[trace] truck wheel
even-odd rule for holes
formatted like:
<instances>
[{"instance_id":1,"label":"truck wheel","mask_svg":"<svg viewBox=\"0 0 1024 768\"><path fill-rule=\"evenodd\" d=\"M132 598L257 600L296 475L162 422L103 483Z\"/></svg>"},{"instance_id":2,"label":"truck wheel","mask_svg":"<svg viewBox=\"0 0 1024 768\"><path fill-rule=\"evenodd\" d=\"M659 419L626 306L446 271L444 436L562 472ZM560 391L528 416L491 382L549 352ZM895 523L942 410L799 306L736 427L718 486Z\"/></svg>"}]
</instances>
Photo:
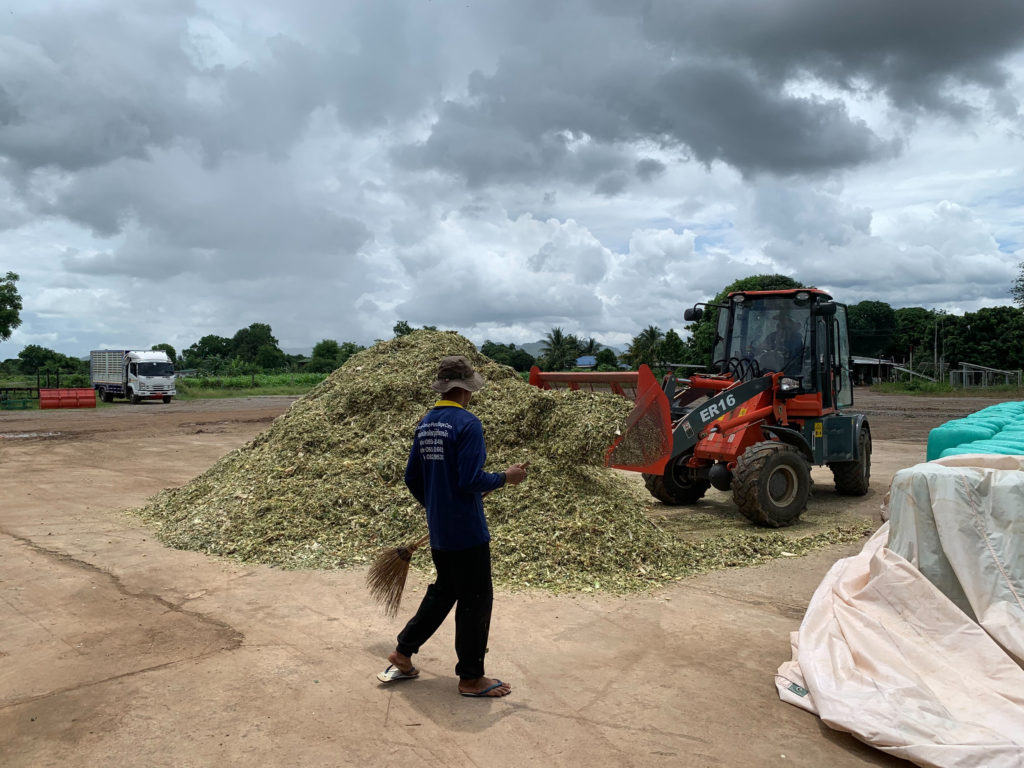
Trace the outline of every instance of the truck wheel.
<instances>
[{"instance_id":1,"label":"truck wheel","mask_svg":"<svg viewBox=\"0 0 1024 768\"><path fill-rule=\"evenodd\" d=\"M710 485L708 481L695 478L689 467L685 465L691 454L685 454L667 465L663 475L643 473L646 487L654 497L666 504L673 505L687 505L694 504L704 496Z\"/></svg>"},{"instance_id":2,"label":"truck wheel","mask_svg":"<svg viewBox=\"0 0 1024 768\"><path fill-rule=\"evenodd\" d=\"M740 455L733 476L733 492L734 500L742 514L755 524L774 528L787 526L796 522L806 506L810 490L810 472L808 462L796 447L777 441L765 441L753 445Z\"/></svg>"},{"instance_id":3,"label":"truck wheel","mask_svg":"<svg viewBox=\"0 0 1024 768\"><path fill-rule=\"evenodd\" d=\"M139 403L141 399L133 390L129 388L127 392L127 395L130 401L130 403L134 405Z\"/></svg>"},{"instance_id":4,"label":"truck wheel","mask_svg":"<svg viewBox=\"0 0 1024 768\"><path fill-rule=\"evenodd\" d=\"M171 401L172 397L170 396L165 395L162 399L164 404L169 404Z\"/></svg>"},{"instance_id":5,"label":"truck wheel","mask_svg":"<svg viewBox=\"0 0 1024 768\"><path fill-rule=\"evenodd\" d=\"M841 495L860 496L867 494L869 486L872 445L869 428L863 427L858 437L857 459L849 462L835 462L828 465L833 474L837 493Z\"/></svg>"}]
</instances>

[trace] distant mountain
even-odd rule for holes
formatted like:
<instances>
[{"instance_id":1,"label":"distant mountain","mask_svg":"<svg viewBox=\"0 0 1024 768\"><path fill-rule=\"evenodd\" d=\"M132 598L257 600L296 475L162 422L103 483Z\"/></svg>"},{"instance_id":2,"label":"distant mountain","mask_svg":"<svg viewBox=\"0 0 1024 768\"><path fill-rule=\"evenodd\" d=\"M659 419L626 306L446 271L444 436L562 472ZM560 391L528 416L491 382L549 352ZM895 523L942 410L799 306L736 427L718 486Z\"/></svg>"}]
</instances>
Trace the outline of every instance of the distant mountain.
<instances>
[{"instance_id":1,"label":"distant mountain","mask_svg":"<svg viewBox=\"0 0 1024 768\"><path fill-rule=\"evenodd\" d=\"M544 341L539 341L515 346L522 349L535 358L541 355L541 350L544 345Z\"/></svg>"},{"instance_id":2,"label":"distant mountain","mask_svg":"<svg viewBox=\"0 0 1024 768\"><path fill-rule=\"evenodd\" d=\"M543 340L524 344L517 344L516 347L522 349L534 357L538 357L541 355L541 351L545 344ZM607 348L612 350L617 357L623 355L623 350L613 347L605 345L599 345L597 349L602 349Z\"/></svg>"}]
</instances>

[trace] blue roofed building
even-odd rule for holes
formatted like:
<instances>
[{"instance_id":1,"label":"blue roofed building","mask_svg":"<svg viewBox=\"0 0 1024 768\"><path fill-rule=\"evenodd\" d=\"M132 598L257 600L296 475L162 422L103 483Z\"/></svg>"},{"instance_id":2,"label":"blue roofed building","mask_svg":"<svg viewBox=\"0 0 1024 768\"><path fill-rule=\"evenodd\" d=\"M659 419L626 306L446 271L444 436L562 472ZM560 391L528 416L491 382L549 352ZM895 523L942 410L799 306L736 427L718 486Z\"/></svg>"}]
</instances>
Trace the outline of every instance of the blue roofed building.
<instances>
[{"instance_id":1,"label":"blue roofed building","mask_svg":"<svg viewBox=\"0 0 1024 768\"><path fill-rule=\"evenodd\" d=\"M577 357L575 364L576 368L594 368L597 364L596 356L589 355L585 356Z\"/></svg>"}]
</instances>

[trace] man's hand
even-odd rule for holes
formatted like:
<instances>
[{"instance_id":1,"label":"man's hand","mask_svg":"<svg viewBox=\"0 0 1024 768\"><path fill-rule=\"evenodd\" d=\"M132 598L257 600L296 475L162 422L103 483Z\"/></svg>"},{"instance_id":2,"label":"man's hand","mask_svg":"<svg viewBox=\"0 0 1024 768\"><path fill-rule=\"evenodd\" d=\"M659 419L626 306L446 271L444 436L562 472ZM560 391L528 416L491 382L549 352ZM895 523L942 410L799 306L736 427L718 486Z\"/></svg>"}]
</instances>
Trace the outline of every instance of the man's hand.
<instances>
[{"instance_id":1,"label":"man's hand","mask_svg":"<svg viewBox=\"0 0 1024 768\"><path fill-rule=\"evenodd\" d=\"M526 477L526 469L527 463L520 464L513 464L505 471L506 483L512 485L516 485L522 482Z\"/></svg>"}]
</instances>

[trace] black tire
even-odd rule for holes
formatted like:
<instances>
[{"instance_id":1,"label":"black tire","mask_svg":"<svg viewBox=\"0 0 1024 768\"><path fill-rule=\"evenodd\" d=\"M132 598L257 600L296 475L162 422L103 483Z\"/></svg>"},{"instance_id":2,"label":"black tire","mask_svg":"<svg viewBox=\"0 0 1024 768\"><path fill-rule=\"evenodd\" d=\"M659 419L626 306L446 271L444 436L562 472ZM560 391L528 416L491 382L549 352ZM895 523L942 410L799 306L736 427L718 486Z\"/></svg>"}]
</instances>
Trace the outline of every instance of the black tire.
<instances>
[{"instance_id":1,"label":"black tire","mask_svg":"<svg viewBox=\"0 0 1024 768\"><path fill-rule=\"evenodd\" d=\"M806 507L811 483L809 464L797 447L777 441L763 441L752 446L739 456L733 475L733 492L734 500L742 514L755 524L775 528L787 526L796 522Z\"/></svg>"},{"instance_id":2,"label":"black tire","mask_svg":"<svg viewBox=\"0 0 1024 768\"><path fill-rule=\"evenodd\" d=\"M163 396L162 400L164 404L168 404L171 402L172 398L171 396L167 395Z\"/></svg>"},{"instance_id":3,"label":"black tire","mask_svg":"<svg viewBox=\"0 0 1024 768\"><path fill-rule=\"evenodd\" d=\"M690 458L690 454L686 454L669 463L666 467L664 474L660 475L644 473L643 475L646 487L653 496L664 503L670 505L692 505L699 501L705 494L710 486L709 481L696 478L690 468L686 466L686 461Z\"/></svg>"},{"instance_id":4,"label":"black tire","mask_svg":"<svg viewBox=\"0 0 1024 768\"><path fill-rule=\"evenodd\" d=\"M105 390L102 393L102 398L104 402L108 403L112 403L114 399L114 393L109 391Z\"/></svg>"},{"instance_id":5,"label":"black tire","mask_svg":"<svg viewBox=\"0 0 1024 768\"><path fill-rule=\"evenodd\" d=\"M141 398L137 395L135 393L130 387L127 391L127 396L131 404L135 405L139 403Z\"/></svg>"},{"instance_id":6,"label":"black tire","mask_svg":"<svg viewBox=\"0 0 1024 768\"><path fill-rule=\"evenodd\" d=\"M830 463L829 467L833 474L837 493L841 495L854 496L862 496L866 494L869 488L872 444L869 428L863 427L858 437L857 453L858 457L855 461Z\"/></svg>"}]
</instances>

